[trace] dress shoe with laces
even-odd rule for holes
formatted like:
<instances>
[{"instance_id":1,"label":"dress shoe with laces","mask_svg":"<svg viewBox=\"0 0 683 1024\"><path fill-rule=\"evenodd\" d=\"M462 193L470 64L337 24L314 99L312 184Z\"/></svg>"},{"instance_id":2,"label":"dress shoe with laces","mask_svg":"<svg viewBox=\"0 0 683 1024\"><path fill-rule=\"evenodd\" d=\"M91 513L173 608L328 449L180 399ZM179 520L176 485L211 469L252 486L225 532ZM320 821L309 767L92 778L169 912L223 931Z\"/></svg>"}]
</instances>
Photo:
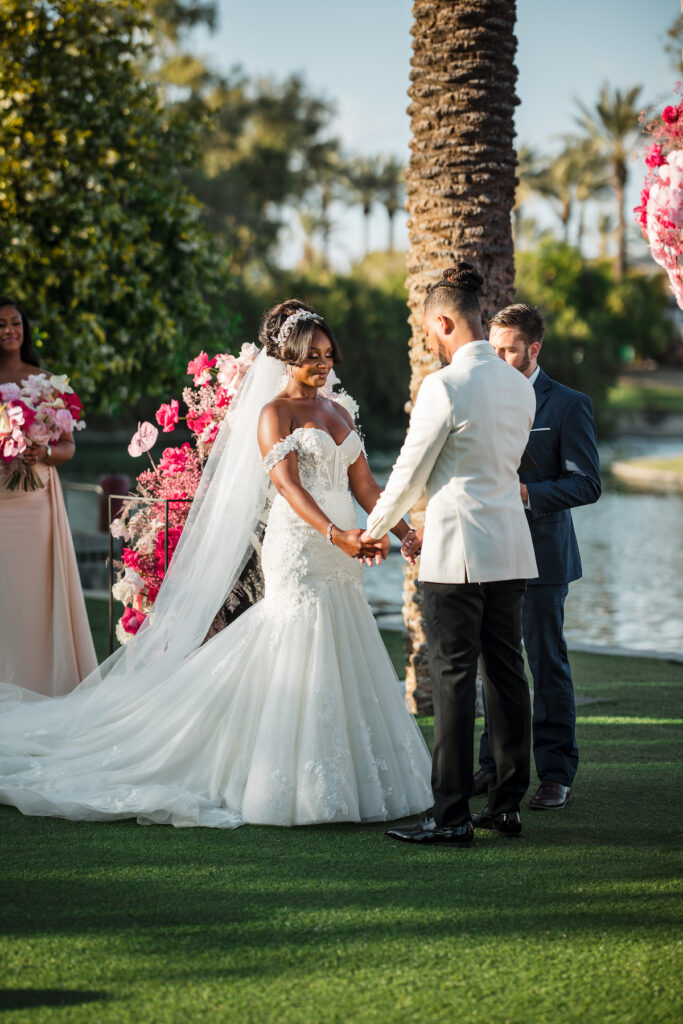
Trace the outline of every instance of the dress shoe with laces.
<instances>
[{"instance_id":1,"label":"dress shoe with laces","mask_svg":"<svg viewBox=\"0 0 683 1024\"><path fill-rule=\"evenodd\" d=\"M530 801L530 808L536 810L559 810L565 808L570 800L571 792L571 788L553 780L543 780L537 791Z\"/></svg>"},{"instance_id":2,"label":"dress shoe with laces","mask_svg":"<svg viewBox=\"0 0 683 1024\"><path fill-rule=\"evenodd\" d=\"M495 773L482 768L477 771L473 776L472 791L474 796L485 795L488 791L489 784L495 781Z\"/></svg>"},{"instance_id":3,"label":"dress shoe with laces","mask_svg":"<svg viewBox=\"0 0 683 1024\"><path fill-rule=\"evenodd\" d=\"M433 817L425 817L416 825L386 830L386 838L403 842L427 846L437 846L468 847L472 845L474 836L472 821L453 826L438 826Z\"/></svg>"},{"instance_id":4,"label":"dress shoe with laces","mask_svg":"<svg viewBox=\"0 0 683 1024\"><path fill-rule=\"evenodd\" d=\"M489 812L488 805L481 812L473 815L472 821L475 829L479 828L494 831L507 838L519 838L522 833L522 825L519 810L503 812L494 816Z\"/></svg>"}]
</instances>

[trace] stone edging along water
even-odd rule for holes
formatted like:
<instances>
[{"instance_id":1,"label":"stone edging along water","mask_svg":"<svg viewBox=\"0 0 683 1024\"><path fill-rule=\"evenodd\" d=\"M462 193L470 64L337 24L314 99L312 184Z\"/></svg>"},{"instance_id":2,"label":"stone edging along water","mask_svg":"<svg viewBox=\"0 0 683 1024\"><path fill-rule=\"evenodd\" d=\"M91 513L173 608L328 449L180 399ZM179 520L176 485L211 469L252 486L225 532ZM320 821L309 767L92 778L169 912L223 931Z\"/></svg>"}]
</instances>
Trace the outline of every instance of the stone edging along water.
<instances>
[{"instance_id":1,"label":"stone edging along water","mask_svg":"<svg viewBox=\"0 0 683 1024\"><path fill-rule=\"evenodd\" d=\"M641 460L614 461L609 467L612 474L620 480L640 489L683 493L683 473L675 470L667 470L651 466L644 465Z\"/></svg>"}]
</instances>

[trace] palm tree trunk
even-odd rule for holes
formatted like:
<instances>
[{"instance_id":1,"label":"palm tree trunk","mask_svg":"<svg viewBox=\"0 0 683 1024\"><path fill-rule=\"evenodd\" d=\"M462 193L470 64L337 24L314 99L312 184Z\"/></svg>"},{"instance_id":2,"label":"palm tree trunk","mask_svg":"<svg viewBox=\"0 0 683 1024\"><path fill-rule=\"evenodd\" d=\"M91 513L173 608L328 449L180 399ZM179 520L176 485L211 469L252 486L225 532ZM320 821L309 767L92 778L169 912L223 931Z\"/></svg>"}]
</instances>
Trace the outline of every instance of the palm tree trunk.
<instances>
[{"instance_id":1,"label":"palm tree trunk","mask_svg":"<svg viewBox=\"0 0 683 1024\"><path fill-rule=\"evenodd\" d=\"M455 259L471 260L484 276L483 311L486 318L513 300L514 288L514 264L511 218L515 195L514 109L516 77L515 0L414 0L413 49L409 109L412 133L410 165L407 174L407 203L409 215L408 292L412 331L410 396L413 401L424 376L438 367L427 348L421 328L422 307L428 288ZM404 621L408 630L407 701L413 710L430 712L431 696L422 613L422 598L413 567L407 568L404 589ZM424 504L417 504L410 517L414 526L423 524Z\"/></svg>"},{"instance_id":2,"label":"palm tree trunk","mask_svg":"<svg viewBox=\"0 0 683 1024\"><path fill-rule=\"evenodd\" d=\"M615 280L619 281L623 278L626 268L626 231L624 207L627 172L626 167L617 163L614 169L615 187L618 209L617 232L617 250L614 269Z\"/></svg>"},{"instance_id":3,"label":"palm tree trunk","mask_svg":"<svg viewBox=\"0 0 683 1024\"><path fill-rule=\"evenodd\" d=\"M585 214L584 201L579 201L579 210L577 228L577 237L576 242L579 253L583 258L583 241L585 222Z\"/></svg>"},{"instance_id":4,"label":"palm tree trunk","mask_svg":"<svg viewBox=\"0 0 683 1024\"><path fill-rule=\"evenodd\" d=\"M390 254L394 252L394 224L395 210L387 207L388 225L388 243L387 250Z\"/></svg>"}]
</instances>

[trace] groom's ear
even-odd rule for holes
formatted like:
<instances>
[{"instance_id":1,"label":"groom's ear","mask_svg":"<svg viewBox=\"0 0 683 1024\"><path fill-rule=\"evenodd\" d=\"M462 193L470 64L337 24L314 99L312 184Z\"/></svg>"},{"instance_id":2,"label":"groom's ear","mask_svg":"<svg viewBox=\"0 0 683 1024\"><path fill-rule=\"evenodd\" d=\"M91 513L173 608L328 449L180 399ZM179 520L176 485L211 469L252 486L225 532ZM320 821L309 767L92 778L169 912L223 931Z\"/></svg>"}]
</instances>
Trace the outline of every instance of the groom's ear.
<instances>
[{"instance_id":1,"label":"groom's ear","mask_svg":"<svg viewBox=\"0 0 683 1024\"><path fill-rule=\"evenodd\" d=\"M454 329L455 325L453 320L445 314L439 314L437 318L440 330L443 335L449 335Z\"/></svg>"}]
</instances>

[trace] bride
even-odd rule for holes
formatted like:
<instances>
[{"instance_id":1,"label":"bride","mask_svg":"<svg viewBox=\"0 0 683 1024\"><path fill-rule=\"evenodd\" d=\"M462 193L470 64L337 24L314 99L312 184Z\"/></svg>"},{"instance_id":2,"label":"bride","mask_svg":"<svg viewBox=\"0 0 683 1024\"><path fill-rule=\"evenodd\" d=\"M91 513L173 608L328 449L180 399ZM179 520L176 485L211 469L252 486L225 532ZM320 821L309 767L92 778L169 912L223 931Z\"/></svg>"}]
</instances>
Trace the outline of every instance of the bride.
<instances>
[{"instance_id":1,"label":"bride","mask_svg":"<svg viewBox=\"0 0 683 1024\"><path fill-rule=\"evenodd\" d=\"M81 820L106 820L135 817L139 822L229 828L251 823L287 826L325 822L390 820L423 811L431 805L430 756L415 721L406 708L393 669L363 591L361 561L387 553L387 537L378 551L362 546L352 495L369 511L380 493L370 472L360 438L348 413L321 393L339 353L332 331L315 311L292 299L266 313L259 336L264 348L251 367L216 440L181 539L153 610L135 637L66 697L46 699L19 687L0 683L0 800L31 815L50 815ZM202 643L216 612L231 591L252 552L260 524L268 519L262 554L266 596L207 643ZM401 521L393 531L402 540L409 528Z\"/></svg>"}]
</instances>

